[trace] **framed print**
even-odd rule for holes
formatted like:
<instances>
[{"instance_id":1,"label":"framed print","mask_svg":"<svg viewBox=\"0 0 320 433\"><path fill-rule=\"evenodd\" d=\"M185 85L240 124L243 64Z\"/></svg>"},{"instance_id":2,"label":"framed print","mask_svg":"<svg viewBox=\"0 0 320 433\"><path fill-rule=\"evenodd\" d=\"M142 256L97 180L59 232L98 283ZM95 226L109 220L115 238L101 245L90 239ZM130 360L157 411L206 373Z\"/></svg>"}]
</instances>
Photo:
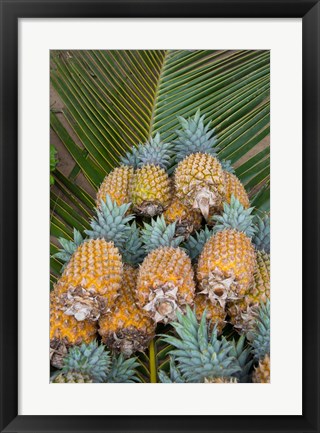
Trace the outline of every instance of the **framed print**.
<instances>
[{"instance_id":1,"label":"framed print","mask_svg":"<svg viewBox=\"0 0 320 433\"><path fill-rule=\"evenodd\" d=\"M319 97L319 1L158 2L1 1L2 44L1 225L1 432L89 431L222 431L319 431L318 348L318 193Z\"/></svg>"}]
</instances>

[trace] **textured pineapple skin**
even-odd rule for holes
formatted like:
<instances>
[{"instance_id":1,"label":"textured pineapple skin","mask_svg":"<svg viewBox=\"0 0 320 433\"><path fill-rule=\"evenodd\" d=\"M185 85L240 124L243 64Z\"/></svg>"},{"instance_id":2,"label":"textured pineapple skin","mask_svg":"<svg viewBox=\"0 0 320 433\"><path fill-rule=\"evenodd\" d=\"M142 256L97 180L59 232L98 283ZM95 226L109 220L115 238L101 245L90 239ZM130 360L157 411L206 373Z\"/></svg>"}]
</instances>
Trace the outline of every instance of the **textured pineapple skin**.
<instances>
[{"instance_id":1,"label":"textured pineapple skin","mask_svg":"<svg viewBox=\"0 0 320 433\"><path fill-rule=\"evenodd\" d=\"M254 312L261 302L265 303L270 297L270 255L262 251L256 250L256 265L253 283L245 296L241 300L230 303L227 308L228 314L230 318L230 322L238 329L243 332L247 333L250 329L255 318Z\"/></svg>"},{"instance_id":2,"label":"textured pineapple skin","mask_svg":"<svg viewBox=\"0 0 320 433\"><path fill-rule=\"evenodd\" d=\"M202 153L196 153L190 155L180 162L177 167L175 173L175 186L177 198L183 203L188 206L200 209L206 219L208 219L209 211L213 212L216 209L221 209L225 194L224 177L223 171L220 162L214 157L208 154Z\"/></svg>"},{"instance_id":3,"label":"textured pineapple skin","mask_svg":"<svg viewBox=\"0 0 320 433\"><path fill-rule=\"evenodd\" d=\"M266 355L263 360L259 362L259 364L255 369L252 375L252 379L253 383L270 383L270 356Z\"/></svg>"},{"instance_id":4,"label":"textured pineapple skin","mask_svg":"<svg viewBox=\"0 0 320 433\"><path fill-rule=\"evenodd\" d=\"M69 372L67 373L61 373L56 376L51 382L52 383L91 383L93 382L89 375L84 375L80 373L76 372Z\"/></svg>"},{"instance_id":5,"label":"textured pineapple skin","mask_svg":"<svg viewBox=\"0 0 320 433\"><path fill-rule=\"evenodd\" d=\"M137 295L139 304L143 309L147 310L155 322L162 322L166 323L175 319L177 310L184 311L186 305L193 304L195 288L194 275L190 259L184 251L179 248L167 247L161 247L148 254L140 267L137 284Z\"/></svg>"},{"instance_id":6,"label":"textured pineapple skin","mask_svg":"<svg viewBox=\"0 0 320 433\"><path fill-rule=\"evenodd\" d=\"M204 383L231 383L233 384L238 383L238 380L234 377L219 377L215 378L205 378Z\"/></svg>"},{"instance_id":7,"label":"textured pineapple skin","mask_svg":"<svg viewBox=\"0 0 320 433\"><path fill-rule=\"evenodd\" d=\"M139 214L152 217L161 213L169 206L171 198L171 190L170 181L168 175L164 169L158 166L152 164L148 164L138 169L137 169L134 175L132 183L131 198L135 212L139 213Z\"/></svg>"},{"instance_id":8,"label":"textured pineapple skin","mask_svg":"<svg viewBox=\"0 0 320 433\"><path fill-rule=\"evenodd\" d=\"M99 208L101 204L101 200L104 201L106 200L106 195L108 194L113 202L115 201L118 206L120 206L125 203L130 203L130 194L131 188L134 172L133 168L129 166L120 166L111 171L105 178L102 183L97 193L96 202L97 207Z\"/></svg>"},{"instance_id":9,"label":"textured pineapple skin","mask_svg":"<svg viewBox=\"0 0 320 433\"><path fill-rule=\"evenodd\" d=\"M87 321L78 321L72 316L67 315L61 310L62 306L59 301L59 299L54 292L51 292L50 297L50 352L51 364L56 367L61 368L63 358L67 353L68 347L75 345L79 345L82 343L89 343L95 339L97 332L97 324Z\"/></svg>"},{"instance_id":10,"label":"textured pineapple skin","mask_svg":"<svg viewBox=\"0 0 320 433\"><path fill-rule=\"evenodd\" d=\"M206 311L206 318L210 325L211 331L216 324L218 333L220 335L226 323L225 318L226 320L226 312L224 308L217 302L211 302L207 295L197 294L194 300L194 305L198 321L200 321L205 309Z\"/></svg>"},{"instance_id":11,"label":"textured pineapple skin","mask_svg":"<svg viewBox=\"0 0 320 433\"><path fill-rule=\"evenodd\" d=\"M77 320L98 320L99 316L112 307L118 295L122 279L123 267L121 257L118 250L112 242L108 242L103 239L92 239L81 244L73 255L55 287L56 293L60 296L64 306L65 314L74 315Z\"/></svg>"},{"instance_id":12,"label":"textured pineapple skin","mask_svg":"<svg viewBox=\"0 0 320 433\"><path fill-rule=\"evenodd\" d=\"M181 202L177 199L174 199L170 205L163 214L165 220L167 224L170 224L176 222L176 236L183 236L186 238L195 231L200 229L202 221L202 216L200 211L187 206Z\"/></svg>"},{"instance_id":13,"label":"textured pineapple skin","mask_svg":"<svg viewBox=\"0 0 320 433\"><path fill-rule=\"evenodd\" d=\"M206 243L198 261L197 276L202 293L208 293L211 300L218 300L223 307L227 301L243 298L252 283L255 266L255 252L250 240L244 233L231 229L226 229L212 236Z\"/></svg>"},{"instance_id":14,"label":"textured pineapple skin","mask_svg":"<svg viewBox=\"0 0 320 433\"><path fill-rule=\"evenodd\" d=\"M137 276L138 270L128 265L124 266L123 280L119 295L113 308L110 312L100 318L99 323L100 328L99 332L104 343L113 350L121 353L125 356L130 356L137 351L144 351L148 346L155 333L155 323L150 319L149 315L136 304L135 293Z\"/></svg>"},{"instance_id":15,"label":"textured pineapple skin","mask_svg":"<svg viewBox=\"0 0 320 433\"><path fill-rule=\"evenodd\" d=\"M246 191L243 185L236 175L233 174L225 171L224 173L225 189L225 197L226 200L229 205L231 201L231 197L233 194L235 198L239 200L239 201L245 209L250 207L250 202Z\"/></svg>"}]
</instances>

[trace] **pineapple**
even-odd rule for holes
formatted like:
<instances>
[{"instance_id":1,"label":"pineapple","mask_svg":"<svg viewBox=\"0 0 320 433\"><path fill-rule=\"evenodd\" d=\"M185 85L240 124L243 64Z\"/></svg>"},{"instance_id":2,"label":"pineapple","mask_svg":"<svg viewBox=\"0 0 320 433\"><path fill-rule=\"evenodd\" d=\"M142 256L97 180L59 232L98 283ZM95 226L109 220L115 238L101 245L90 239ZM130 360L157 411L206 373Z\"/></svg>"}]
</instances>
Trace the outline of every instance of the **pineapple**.
<instances>
[{"instance_id":1,"label":"pineapple","mask_svg":"<svg viewBox=\"0 0 320 433\"><path fill-rule=\"evenodd\" d=\"M209 129L209 124L204 126L204 116L200 116L199 109L193 118L186 119L179 117L181 129L176 131L178 137L175 142L176 161L178 165L175 171L175 186L177 198L185 205L200 210L207 221L210 213L208 212L220 208L224 197L224 178L222 166L216 157L216 152L214 131Z\"/></svg>"},{"instance_id":2,"label":"pineapple","mask_svg":"<svg viewBox=\"0 0 320 433\"><path fill-rule=\"evenodd\" d=\"M50 297L50 356L51 364L57 368L61 368L62 359L67 353L69 347L83 343L89 343L95 339L97 334L97 328L96 323L85 321L78 322L73 316L68 316L62 311L59 299L54 292L51 292Z\"/></svg>"},{"instance_id":3,"label":"pineapple","mask_svg":"<svg viewBox=\"0 0 320 433\"><path fill-rule=\"evenodd\" d=\"M254 311L259 305L262 302L266 302L270 297L270 256L263 251L258 250L256 253L256 269L254 275L254 280L252 286L246 294L245 297L238 301L229 304L227 309L230 321L236 328L245 333L249 331L255 318Z\"/></svg>"},{"instance_id":4,"label":"pineapple","mask_svg":"<svg viewBox=\"0 0 320 433\"><path fill-rule=\"evenodd\" d=\"M107 242L103 239L91 239L81 244L71 258L63 273L55 287L55 291L63 305L63 309L66 315L74 316L77 320L81 321L87 319L94 320L98 320L101 314L109 310L114 304L121 286L123 267L119 252L112 242Z\"/></svg>"},{"instance_id":5,"label":"pineapple","mask_svg":"<svg viewBox=\"0 0 320 433\"><path fill-rule=\"evenodd\" d=\"M232 229L226 229L217 233L207 241L199 258L197 270L197 277L201 291L201 293L206 293L212 302L218 301L224 308L226 301L242 298L248 290L252 282L255 265L255 256L254 249L249 238L242 232Z\"/></svg>"},{"instance_id":6,"label":"pineapple","mask_svg":"<svg viewBox=\"0 0 320 433\"><path fill-rule=\"evenodd\" d=\"M195 153L188 156L179 163L175 171L175 185L176 195L179 200L187 206L200 210L206 220L208 220L210 214L216 210L221 208L225 193L224 178L223 170L218 159L209 154L203 153Z\"/></svg>"},{"instance_id":7,"label":"pineapple","mask_svg":"<svg viewBox=\"0 0 320 433\"><path fill-rule=\"evenodd\" d=\"M171 156L171 144L162 142L159 133L143 145L140 144L135 148L133 158L126 158L130 164L131 160L138 167L133 177L131 192L131 199L133 206L135 212L145 216L154 216L161 213L169 206L171 198L171 188L169 176L166 170L170 164Z\"/></svg>"},{"instance_id":8,"label":"pineapple","mask_svg":"<svg viewBox=\"0 0 320 433\"><path fill-rule=\"evenodd\" d=\"M168 224L176 222L176 236L182 235L186 240L193 231L201 229L202 216L199 210L190 208L183 204L178 199L174 199L163 215L166 222Z\"/></svg>"},{"instance_id":9,"label":"pineapple","mask_svg":"<svg viewBox=\"0 0 320 433\"><path fill-rule=\"evenodd\" d=\"M198 294L195 298L194 303L197 319L200 321L205 310L206 312L206 318L208 322L211 330L216 326L218 334L221 334L222 330L226 323L225 318L226 320L226 314L225 310L217 301L213 303L207 296L202 294Z\"/></svg>"},{"instance_id":10,"label":"pineapple","mask_svg":"<svg viewBox=\"0 0 320 433\"><path fill-rule=\"evenodd\" d=\"M233 351L233 344L224 338L218 339L216 326L210 334L208 332L205 312L202 316L200 323L197 320L195 313L187 306L186 314L177 313L177 322L173 322L172 325L176 332L177 336L163 335L163 341L175 347L175 349L168 353L175 358L173 362L177 364L173 369L173 374L176 382L201 382L229 378L241 370L239 363L237 358L230 353ZM169 379L163 372L159 375L162 382L171 382L172 377Z\"/></svg>"},{"instance_id":11,"label":"pineapple","mask_svg":"<svg viewBox=\"0 0 320 433\"><path fill-rule=\"evenodd\" d=\"M132 181L134 173L133 167L122 165L113 170L106 176L101 185L97 193L96 202L97 209L101 207L101 201L105 202L107 194L118 206L130 202L130 194Z\"/></svg>"},{"instance_id":12,"label":"pineapple","mask_svg":"<svg viewBox=\"0 0 320 433\"><path fill-rule=\"evenodd\" d=\"M256 229L253 224L253 220L254 216L251 215L253 208L245 209L238 200L232 195L230 204L225 202L223 205L224 210L222 215L215 215L212 220L216 223L213 229L214 235L207 241L203 249L198 262L197 273L201 293L207 293L211 301L218 300L220 304L224 307L226 302L243 298L251 285L253 281L253 276L256 264L254 248L251 242L251 238L254 234Z\"/></svg>"},{"instance_id":13,"label":"pineapple","mask_svg":"<svg viewBox=\"0 0 320 433\"><path fill-rule=\"evenodd\" d=\"M149 164L137 169L133 180L132 191L132 202L136 213L145 216L154 216L160 214L169 206L171 198L171 190L168 175L164 169L154 164Z\"/></svg>"},{"instance_id":14,"label":"pineapple","mask_svg":"<svg viewBox=\"0 0 320 433\"><path fill-rule=\"evenodd\" d=\"M135 298L136 281L138 270L129 265L125 265L120 293L111 312L101 317L99 321L99 332L102 337L103 342L110 348L123 353L126 357L131 356L132 352L143 351L148 347L150 340L154 337L155 329L155 325L147 313L136 305Z\"/></svg>"},{"instance_id":15,"label":"pineapple","mask_svg":"<svg viewBox=\"0 0 320 433\"><path fill-rule=\"evenodd\" d=\"M144 228L142 231L142 238L147 255L140 267L137 284L137 296L139 305L148 312L155 322L161 322L165 323L175 319L177 311L183 311L187 305L193 303L195 289L194 274L192 267L191 260L183 250L177 246L183 241L182 237L175 237L175 223L166 226L163 216L153 220L151 225L144 223Z\"/></svg>"},{"instance_id":16,"label":"pineapple","mask_svg":"<svg viewBox=\"0 0 320 433\"><path fill-rule=\"evenodd\" d=\"M239 201L245 209L250 207L250 202L246 191L243 185L237 177L236 175L228 171L224 172L225 194L225 199L227 203L230 203L232 195L237 199L239 200Z\"/></svg>"},{"instance_id":17,"label":"pineapple","mask_svg":"<svg viewBox=\"0 0 320 433\"><path fill-rule=\"evenodd\" d=\"M252 381L255 383L270 383L270 357L267 353L263 359L255 369L252 375Z\"/></svg>"}]
</instances>

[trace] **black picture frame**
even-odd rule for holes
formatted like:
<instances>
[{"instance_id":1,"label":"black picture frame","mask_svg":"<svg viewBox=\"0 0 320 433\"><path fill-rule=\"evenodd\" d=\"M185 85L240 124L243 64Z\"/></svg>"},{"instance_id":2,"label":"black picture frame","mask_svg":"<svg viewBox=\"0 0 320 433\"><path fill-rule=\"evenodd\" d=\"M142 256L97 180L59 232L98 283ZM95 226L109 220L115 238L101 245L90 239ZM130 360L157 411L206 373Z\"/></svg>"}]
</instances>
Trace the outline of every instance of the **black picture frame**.
<instances>
[{"instance_id":1,"label":"black picture frame","mask_svg":"<svg viewBox=\"0 0 320 433\"><path fill-rule=\"evenodd\" d=\"M320 309L318 292L320 288L319 279L319 169L320 69L320 1L308 0L246 0L181 0L165 1L141 0L63 1L55 0L29 1L1 0L1 7L1 160L1 221L0 225L1 255L0 268L1 292L1 432L139 432L189 432L193 431L204 432L319 432L319 326L318 313ZM96 416L18 416L18 349L17 345L18 327L18 163L18 44L18 19L30 18L91 17L167 17L294 18L303 18L303 416ZM284 319L290 320L290 311L286 310ZM286 328L290 333L290 324ZM294 356L294 349L290 355Z\"/></svg>"}]
</instances>

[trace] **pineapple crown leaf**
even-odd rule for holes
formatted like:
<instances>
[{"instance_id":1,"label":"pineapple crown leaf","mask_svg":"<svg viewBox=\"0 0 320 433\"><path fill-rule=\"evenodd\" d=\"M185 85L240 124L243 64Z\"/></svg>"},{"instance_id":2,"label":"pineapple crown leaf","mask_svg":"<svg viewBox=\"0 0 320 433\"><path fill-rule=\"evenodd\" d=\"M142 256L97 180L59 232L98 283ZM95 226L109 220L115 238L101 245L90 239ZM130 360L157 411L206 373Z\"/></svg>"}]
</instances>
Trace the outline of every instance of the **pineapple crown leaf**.
<instances>
[{"instance_id":1,"label":"pineapple crown leaf","mask_svg":"<svg viewBox=\"0 0 320 433\"><path fill-rule=\"evenodd\" d=\"M244 335L242 335L237 342L233 338L232 343L232 349L230 352L231 355L235 357L241 370L232 375L237 378L240 383L247 383L249 380L249 372L253 363L251 351L251 347L245 345L246 340Z\"/></svg>"},{"instance_id":2,"label":"pineapple crown leaf","mask_svg":"<svg viewBox=\"0 0 320 433\"><path fill-rule=\"evenodd\" d=\"M143 248L143 244L142 240L140 236L140 229L137 227L135 219L130 227L130 230L128 231L127 238L124 244L121 246L120 250L124 262L129 264L135 266L142 262L145 255L145 249Z\"/></svg>"},{"instance_id":3,"label":"pineapple crown leaf","mask_svg":"<svg viewBox=\"0 0 320 433\"><path fill-rule=\"evenodd\" d=\"M255 220L256 232L252 240L254 244L258 250L263 250L267 253L269 254L270 252L270 219L269 215L266 214L262 219L259 215L255 215Z\"/></svg>"},{"instance_id":4,"label":"pineapple crown leaf","mask_svg":"<svg viewBox=\"0 0 320 433\"><path fill-rule=\"evenodd\" d=\"M213 229L214 233L230 228L243 232L250 238L254 235L257 229L253 223L254 215L251 215L253 208L244 209L243 205L239 201L239 200L232 195L230 203L224 202L223 207L224 209L222 215L214 215L211 220L216 222L216 223Z\"/></svg>"},{"instance_id":5,"label":"pineapple crown leaf","mask_svg":"<svg viewBox=\"0 0 320 433\"><path fill-rule=\"evenodd\" d=\"M261 303L257 310L255 312L255 321L253 325L253 329L247 333L247 339L251 342L252 350L255 359L259 360L263 359L265 355L270 354L270 302L268 299L266 303Z\"/></svg>"},{"instance_id":6,"label":"pineapple crown leaf","mask_svg":"<svg viewBox=\"0 0 320 433\"><path fill-rule=\"evenodd\" d=\"M84 239L81 234L78 230L74 228L73 233L73 242L72 240L68 240L62 237L58 238L60 244L61 244L62 248L57 253L53 254L53 258L54 257L64 262L65 262L62 268L62 270L64 269L73 254L82 243Z\"/></svg>"},{"instance_id":7,"label":"pineapple crown leaf","mask_svg":"<svg viewBox=\"0 0 320 433\"><path fill-rule=\"evenodd\" d=\"M144 246L145 251L148 253L155 249L159 247L164 246L178 247L184 238L183 236L175 237L175 230L176 224L175 222L171 224L167 225L162 214L161 216L158 216L156 220L152 219L150 224L144 222L144 228L141 230L142 234L142 239Z\"/></svg>"},{"instance_id":8,"label":"pineapple crown leaf","mask_svg":"<svg viewBox=\"0 0 320 433\"><path fill-rule=\"evenodd\" d=\"M159 370L158 375L161 383L186 383L179 370L175 362L174 356L170 356L170 366L169 377L163 370Z\"/></svg>"},{"instance_id":9,"label":"pineapple crown leaf","mask_svg":"<svg viewBox=\"0 0 320 433\"><path fill-rule=\"evenodd\" d=\"M96 217L91 220L90 225L92 230L85 230L85 233L92 239L103 238L108 241L113 241L116 247L121 248L126 240L129 232L131 230L128 224L134 217L134 215L127 215L130 205L130 203L118 206L115 201L113 203L109 195L106 195L106 201L100 200L100 205L101 209L96 208Z\"/></svg>"},{"instance_id":10,"label":"pineapple crown leaf","mask_svg":"<svg viewBox=\"0 0 320 433\"><path fill-rule=\"evenodd\" d=\"M177 322L171 323L175 330L178 337L167 335L162 336L164 341L176 348L169 353L175 357L184 380L188 382L203 382L205 378L224 377L228 377L240 370L239 365L235 357L230 354L233 348L232 344L223 337L219 341L216 325L210 335L208 331L208 326L206 320L206 310L203 314L200 323L198 322L194 311L187 307L186 314L177 313Z\"/></svg>"},{"instance_id":11,"label":"pineapple crown leaf","mask_svg":"<svg viewBox=\"0 0 320 433\"><path fill-rule=\"evenodd\" d=\"M145 144L139 144L137 149L137 153L138 167L148 164L152 164L157 165L165 169L169 167L171 163L172 151L172 144L161 141L160 133L157 133L154 138L150 138Z\"/></svg>"},{"instance_id":12,"label":"pineapple crown leaf","mask_svg":"<svg viewBox=\"0 0 320 433\"><path fill-rule=\"evenodd\" d=\"M233 168L231 160L220 160L221 165L223 170L228 172L234 174L235 172L234 168Z\"/></svg>"},{"instance_id":13,"label":"pineapple crown leaf","mask_svg":"<svg viewBox=\"0 0 320 433\"><path fill-rule=\"evenodd\" d=\"M209 230L208 226L204 226L206 227L195 233L195 235L189 236L189 237L182 247L186 250L188 254L192 261L195 261L201 253L205 244L209 238L213 235L213 231Z\"/></svg>"},{"instance_id":14,"label":"pineapple crown leaf","mask_svg":"<svg viewBox=\"0 0 320 433\"><path fill-rule=\"evenodd\" d=\"M208 153L216 157L217 152L216 139L213 135L215 130L209 128L209 123L205 127L204 123L205 115L201 116L198 109L194 116L188 119L186 119L181 116L178 117L181 128L175 131L178 137L174 142L177 163L182 160L187 156L193 153L201 152L202 153Z\"/></svg>"},{"instance_id":15,"label":"pineapple crown leaf","mask_svg":"<svg viewBox=\"0 0 320 433\"><path fill-rule=\"evenodd\" d=\"M137 168L138 166L139 161L138 158L138 147L132 146L131 150L126 152L124 156L121 157L120 162L120 163L124 165L131 166L134 168ZM139 142L139 146L141 145Z\"/></svg>"},{"instance_id":16,"label":"pineapple crown leaf","mask_svg":"<svg viewBox=\"0 0 320 433\"><path fill-rule=\"evenodd\" d=\"M109 383L132 383L140 381L137 375L136 369L139 365L135 357L127 359L124 358L122 354L118 357L114 356L112 359L111 369L106 381Z\"/></svg>"},{"instance_id":17,"label":"pineapple crown leaf","mask_svg":"<svg viewBox=\"0 0 320 433\"><path fill-rule=\"evenodd\" d=\"M65 373L72 372L87 375L91 378L93 382L103 382L107 377L111 364L111 358L109 352L105 350L105 346L101 344L100 347L96 340L88 344L83 343L81 346L75 346L69 349L68 355L64 358L62 372Z\"/></svg>"}]
</instances>

